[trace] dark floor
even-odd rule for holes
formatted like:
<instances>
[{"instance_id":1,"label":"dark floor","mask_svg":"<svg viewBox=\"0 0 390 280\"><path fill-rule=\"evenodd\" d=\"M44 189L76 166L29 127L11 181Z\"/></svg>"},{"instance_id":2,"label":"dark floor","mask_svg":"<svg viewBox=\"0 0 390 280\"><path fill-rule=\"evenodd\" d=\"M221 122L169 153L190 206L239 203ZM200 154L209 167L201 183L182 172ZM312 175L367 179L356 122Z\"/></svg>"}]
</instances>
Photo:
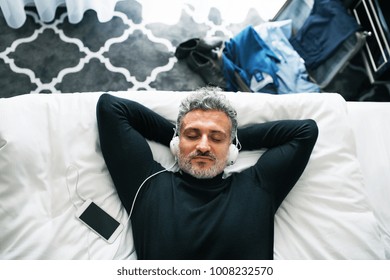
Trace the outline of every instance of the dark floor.
<instances>
[{"instance_id":1,"label":"dark floor","mask_svg":"<svg viewBox=\"0 0 390 280\"><path fill-rule=\"evenodd\" d=\"M357 53L351 60L344 69L340 71L328 86L323 89L323 91L330 92L339 92L347 101L365 101L390 102L390 84L387 82L385 83L381 82L372 84L369 79L363 62L362 53Z\"/></svg>"},{"instance_id":2,"label":"dark floor","mask_svg":"<svg viewBox=\"0 0 390 280\"><path fill-rule=\"evenodd\" d=\"M198 23L191 14L191 9L183 9L179 23L172 25L159 22L145 23L142 18L142 6L136 0L119 2L116 8L117 13L110 22L102 23L98 22L95 11L87 11L82 21L75 25L68 22L65 8L58 8L56 20L50 24L40 22L34 8L28 8L26 23L18 30L8 27L0 10L0 97L8 97L31 93L61 93L103 91L148 90L193 90L205 84L201 77L191 71L185 63L174 56L175 49L178 44L190 38L203 37L213 35L228 39L238 33L249 24L256 25L264 21L255 10L249 10L246 18L241 23L230 23L223 20L223 15L215 8L210 10L208 20L203 23ZM340 93L348 100L388 101L390 96L387 86L372 86L368 81L360 56L358 54L325 90Z\"/></svg>"}]
</instances>

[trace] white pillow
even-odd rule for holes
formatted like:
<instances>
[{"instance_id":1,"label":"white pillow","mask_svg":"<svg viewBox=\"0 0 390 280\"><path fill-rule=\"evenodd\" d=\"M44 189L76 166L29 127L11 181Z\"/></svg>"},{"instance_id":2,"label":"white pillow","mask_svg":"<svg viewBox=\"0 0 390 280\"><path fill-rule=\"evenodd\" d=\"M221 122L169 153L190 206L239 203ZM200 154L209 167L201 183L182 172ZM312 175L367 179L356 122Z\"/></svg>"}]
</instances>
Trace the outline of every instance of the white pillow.
<instances>
[{"instance_id":1,"label":"white pillow","mask_svg":"<svg viewBox=\"0 0 390 280\"><path fill-rule=\"evenodd\" d=\"M74 217L75 208L82 203L78 195L94 199L99 205L125 224L128 217L120 203L101 154L97 133L95 109L100 93L77 93L58 95L28 95L0 100L0 229L0 259L88 259L135 258L130 227L126 229L114 244L110 245L101 240L78 222ZM321 94L273 95L253 93L225 93L237 109L240 125L251 123L291 118L295 119L312 118L316 120L320 131L318 140L304 174L278 210L275 220L275 259L383 259L384 255L377 223L363 191L363 182L359 164L355 154L355 143L346 115L345 101L337 94ZM151 92L122 92L113 94L138 101L173 121L176 117L179 103L189 92ZM258 152L241 152L236 164L227 169L227 173L241 170L253 164L262 153ZM150 143L156 159L167 167L172 165L173 159L168 149L156 143Z\"/></svg>"}]
</instances>

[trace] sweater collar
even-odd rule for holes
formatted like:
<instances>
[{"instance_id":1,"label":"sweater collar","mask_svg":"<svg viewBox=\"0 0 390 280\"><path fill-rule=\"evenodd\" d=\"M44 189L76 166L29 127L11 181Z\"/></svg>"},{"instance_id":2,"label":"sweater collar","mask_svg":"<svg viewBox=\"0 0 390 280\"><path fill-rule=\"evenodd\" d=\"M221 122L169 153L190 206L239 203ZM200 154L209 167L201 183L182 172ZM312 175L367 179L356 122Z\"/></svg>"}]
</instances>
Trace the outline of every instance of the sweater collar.
<instances>
[{"instance_id":1,"label":"sweater collar","mask_svg":"<svg viewBox=\"0 0 390 280\"><path fill-rule=\"evenodd\" d=\"M213 178L205 179L199 179L181 170L180 173L182 178L189 184L193 187L206 187L212 189L221 187L221 185L224 181L223 176L224 173L222 172L214 177Z\"/></svg>"}]
</instances>

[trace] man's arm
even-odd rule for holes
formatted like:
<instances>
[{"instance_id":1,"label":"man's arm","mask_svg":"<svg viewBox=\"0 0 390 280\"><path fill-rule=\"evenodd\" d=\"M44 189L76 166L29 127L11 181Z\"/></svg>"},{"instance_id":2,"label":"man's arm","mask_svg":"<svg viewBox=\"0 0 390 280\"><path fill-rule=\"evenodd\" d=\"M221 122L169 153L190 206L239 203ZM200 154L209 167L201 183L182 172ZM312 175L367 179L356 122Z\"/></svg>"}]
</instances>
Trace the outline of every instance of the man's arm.
<instances>
[{"instance_id":1,"label":"man's arm","mask_svg":"<svg viewBox=\"0 0 390 280\"><path fill-rule=\"evenodd\" d=\"M120 198L127 211L129 211L135 194L142 183L148 176L162 168L159 164L154 161L152 153L146 139L150 139L168 146L173 134L174 125L170 122L156 113L142 105L136 102L107 94L103 94L100 98L97 105L97 117L100 143L103 156Z\"/></svg>"},{"instance_id":2,"label":"man's arm","mask_svg":"<svg viewBox=\"0 0 390 280\"><path fill-rule=\"evenodd\" d=\"M308 162L318 136L318 129L316 121L310 120L287 120L270 122L262 124L257 124L239 129L238 136L243 150L254 150L266 148L267 150L260 158L253 169L256 175L265 185L263 186L275 195L276 210L298 180L303 172Z\"/></svg>"}]
</instances>

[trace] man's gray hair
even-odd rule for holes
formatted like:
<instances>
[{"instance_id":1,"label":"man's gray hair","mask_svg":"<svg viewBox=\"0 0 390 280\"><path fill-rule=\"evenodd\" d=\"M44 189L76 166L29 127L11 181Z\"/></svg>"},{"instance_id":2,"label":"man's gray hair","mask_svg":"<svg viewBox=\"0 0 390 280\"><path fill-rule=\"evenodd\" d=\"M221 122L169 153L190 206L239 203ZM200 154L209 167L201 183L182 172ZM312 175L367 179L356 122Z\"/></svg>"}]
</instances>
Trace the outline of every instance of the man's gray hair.
<instances>
[{"instance_id":1,"label":"man's gray hair","mask_svg":"<svg viewBox=\"0 0 390 280\"><path fill-rule=\"evenodd\" d=\"M177 128L177 133L179 133L181 128L183 118L187 113L198 109L206 111L209 110L215 110L223 112L228 116L231 121L232 126L231 135L231 141L233 141L237 134L237 128L238 124L237 119L237 114L236 110L232 107L225 95L221 93L221 89L214 87L204 87L199 89L194 93L189 95L188 97L183 100L180 106L176 124Z\"/></svg>"}]
</instances>

